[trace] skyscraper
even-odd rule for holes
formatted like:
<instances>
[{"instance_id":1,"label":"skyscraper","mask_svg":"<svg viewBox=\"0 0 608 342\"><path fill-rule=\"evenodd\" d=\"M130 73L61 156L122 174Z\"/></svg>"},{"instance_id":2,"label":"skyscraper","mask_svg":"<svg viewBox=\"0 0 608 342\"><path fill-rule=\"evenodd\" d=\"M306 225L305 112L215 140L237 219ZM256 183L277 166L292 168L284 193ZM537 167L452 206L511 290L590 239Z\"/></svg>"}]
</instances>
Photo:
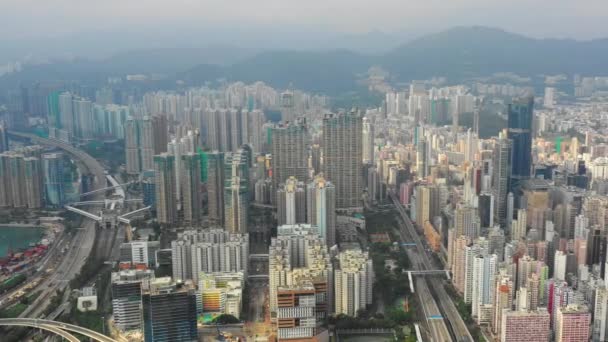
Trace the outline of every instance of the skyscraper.
<instances>
[{"instance_id":1,"label":"skyscraper","mask_svg":"<svg viewBox=\"0 0 608 342\"><path fill-rule=\"evenodd\" d=\"M224 226L224 188L225 178L224 153L222 152L215 151L207 154L208 161L207 166L207 184L208 206L208 213L210 224L215 225Z\"/></svg>"},{"instance_id":2,"label":"skyscraper","mask_svg":"<svg viewBox=\"0 0 608 342\"><path fill-rule=\"evenodd\" d=\"M374 273L371 259L369 258L368 253L353 249L342 252L338 255L339 269L335 269L335 310L336 314L344 314L350 316L356 316L359 310L365 309L372 301L373 296L372 291L374 279Z\"/></svg>"},{"instance_id":3,"label":"skyscraper","mask_svg":"<svg viewBox=\"0 0 608 342\"><path fill-rule=\"evenodd\" d=\"M281 323L280 311L282 306L279 295L283 287L288 286L293 289L307 287L311 284L314 286L315 300L315 315L318 322L333 312L334 302L334 279L333 268L327 248L324 242L318 234L316 227L306 224L302 225L286 225L278 227L277 237L272 239L269 251L269 299L271 312L278 313L278 322Z\"/></svg>"},{"instance_id":4,"label":"skyscraper","mask_svg":"<svg viewBox=\"0 0 608 342\"><path fill-rule=\"evenodd\" d=\"M143 319L142 304L142 282L148 284L151 279L154 279L154 272L151 270L124 270L119 272L113 272L111 275L111 284L112 306L115 325L122 331L138 330L142 328Z\"/></svg>"},{"instance_id":5,"label":"skyscraper","mask_svg":"<svg viewBox=\"0 0 608 342\"><path fill-rule=\"evenodd\" d=\"M310 139L307 125L305 119L299 119L294 122L280 125L276 125L270 131L271 148L272 158L272 178L274 191L278 190L279 184L284 182L290 177L294 177L300 181L304 181L308 179L308 151L310 143Z\"/></svg>"},{"instance_id":6,"label":"skyscraper","mask_svg":"<svg viewBox=\"0 0 608 342\"><path fill-rule=\"evenodd\" d=\"M42 176L40 160L37 158L32 157L24 158L24 165L25 171L23 175L25 183L25 188L26 204L28 208L40 208L42 205Z\"/></svg>"},{"instance_id":7,"label":"skyscraper","mask_svg":"<svg viewBox=\"0 0 608 342\"><path fill-rule=\"evenodd\" d=\"M126 162L127 173L135 175L146 170L154 169L153 160L154 155L160 154L167 151L167 122L165 116L147 116L142 118L130 118L125 123L125 144Z\"/></svg>"},{"instance_id":8,"label":"skyscraper","mask_svg":"<svg viewBox=\"0 0 608 342\"><path fill-rule=\"evenodd\" d=\"M175 157L166 153L165 153L154 156L155 186L156 196L155 194L156 203L157 221L162 224L176 224L178 219L175 174Z\"/></svg>"},{"instance_id":9,"label":"skyscraper","mask_svg":"<svg viewBox=\"0 0 608 342\"><path fill-rule=\"evenodd\" d=\"M510 175L511 181L509 186L510 192L519 187L522 181L530 178L532 162L532 132L533 112L534 98L530 96L528 97L514 99L513 103L509 104L508 109L508 137L512 142L511 174Z\"/></svg>"},{"instance_id":10,"label":"skyscraper","mask_svg":"<svg viewBox=\"0 0 608 342\"><path fill-rule=\"evenodd\" d=\"M291 225L299 223L306 223L306 194L303 183L298 181L295 177L291 177L281 184L277 192L277 215L278 225L282 225L287 224Z\"/></svg>"},{"instance_id":11,"label":"skyscraper","mask_svg":"<svg viewBox=\"0 0 608 342\"><path fill-rule=\"evenodd\" d=\"M325 179L322 175L318 175L312 182L307 185L307 193L306 197L307 203L306 207L307 215L307 222L317 227L320 235L325 241L328 247L334 246L336 241L336 226L335 197L335 188L333 184Z\"/></svg>"},{"instance_id":12,"label":"skyscraper","mask_svg":"<svg viewBox=\"0 0 608 342\"><path fill-rule=\"evenodd\" d=\"M366 116L363 119L362 128L363 126L362 137L363 163L374 163L374 137L375 139L374 126Z\"/></svg>"},{"instance_id":13,"label":"skyscraper","mask_svg":"<svg viewBox=\"0 0 608 342\"><path fill-rule=\"evenodd\" d=\"M45 200L46 206L59 207L63 206L65 199L63 176L64 172L63 155L59 153L48 153L42 155L42 160L43 182Z\"/></svg>"},{"instance_id":14,"label":"skyscraper","mask_svg":"<svg viewBox=\"0 0 608 342\"><path fill-rule=\"evenodd\" d=\"M247 233L248 209L249 202L248 199L249 194L247 185L245 180L238 176L232 176L226 183L224 198L225 202L225 226L226 230L232 233Z\"/></svg>"},{"instance_id":15,"label":"skyscraper","mask_svg":"<svg viewBox=\"0 0 608 342\"><path fill-rule=\"evenodd\" d=\"M416 225L420 228L424 226L425 222L432 222L435 216L439 215L441 209L440 204L439 187L432 185L420 185L416 187L416 197L415 208L416 212L415 219Z\"/></svg>"},{"instance_id":16,"label":"skyscraper","mask_svg":"<svg viewBox=\"0 0 608 342\"><path fill-rule=\"evenodd\" d=\"M513 218L507 218L507 195L509 191L510 166L512 150L512 142L501 133L495 144L494 151L492 183L493 183L493 195L495 203L494 208L494 220L504 229L506 228L507 222Z\"/></svg>"},{"instance_id":17,"label":"skyscraper","mask_svg":"<svg viewBox=\"0 0 608 342\"><path fill-rule=\"evenodd\" d=\"M144 325L144 342L192 342L198 340L196 309L196 295L194 289L186 285L172 283L171 278L158 278L151 282L149 290L143 292L142 296Z\"/></svg>"},{"instance_id":18,"label":"skyscraper","mask_svg":"<svg viewBox=\"0 0 608 342\"><path fill-rule=\"evenodd\" d=\"M8 130L7 126L5 122L0 121L0 153L2 153L6 151L8 151L9 147L8 132L7 133Z\"/></svg>"},{"instance_id":19,"label":"skyscraper","mask_svg":"<svg viewBox=\"0 0 608 342\"><path fill-rule=\"evenodd\" d=\"M330 114L324 116L323 123L323 172L325 177L334 184L336 191L336 208L340 209L357 208L362 208L362 190L363 186L362 163L362 115L358 112L353 111L348 113Z\"/></svg>"},{"instance_id":20,"label":"skyscraper","mask_svg":"<svg viewBox=\"0 0 608 342\"><path fill-rule=\"evenodd\" d=\"M240 149L236 152L232 153L227 153L225 157L224 174L225 179L224 194L224 219L225 229L230 232L237 233L248 233L247 225L248 219L249 195L249 157L246 149Z\"/></svg>"},{"instance_id":21,"label":"skyscraper","mask_svg":"<svg viewBox=\"0 0 608 342\"><path fill-rule=\"evenodd\" d=\"M182 168L181 187L183 218L184 223L192 225L196 225L200 223L202 218L202 207L200 173L200 156L195 153L188 153L181 156L182 162L181 164Z\"/></svg>"}]
</instances>

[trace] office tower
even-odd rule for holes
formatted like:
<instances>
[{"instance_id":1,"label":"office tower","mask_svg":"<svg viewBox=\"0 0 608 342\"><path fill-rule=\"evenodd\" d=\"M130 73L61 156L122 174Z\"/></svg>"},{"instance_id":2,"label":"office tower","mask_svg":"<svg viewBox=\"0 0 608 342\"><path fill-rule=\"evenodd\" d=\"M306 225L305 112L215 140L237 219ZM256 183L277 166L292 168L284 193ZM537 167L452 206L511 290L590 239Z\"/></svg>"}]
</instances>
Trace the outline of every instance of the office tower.
<instances>
[{"instance_id":1,"label":"office tower","mask_svg":"<svg viewBox=\"0 0 608 342\"><path fill-rule=\"evenodd\" d=\"M505 310L502 319L501 337L500 342L518 342L522 341L531 342L548 342L551 336L550 323L550 314L545 310L531 311L527 312L513 311L509 311Z\"/></svg>"},{"instance_id":2,"label":"office tower","mask_svg":"<svg viewBox=\"0 0 608 342\"><path fill-rule=\"evenodd\" d=\"M181 178L182 198L183 221L187 224L196 225L200 223L202 218L202 207L200 175L200 156L195 153L188 153L181 156L182 160L181 164L183 173Z\"/></svg>"},{"instance_id":3,"label":"office tower","mask_svg":"<svg viewBox=\"0 0 608 342\"><path fill-rule=\"evenodd\" d=\"M24 159L24 163L25 171L22 177L24 177L25 185L25 195L27 203L27 208L38 208L42 207L42 176L40 160L37 158L29 157Z\"/></svg>"},{"instance_id":4,"label":"office tower","mask_svg":"<svg viewBox=\"0 0 608 342\"><path fill-rule=\"evenodd\" d=\"M278 190L279 184L284 182L290 177L296 177L299 181L304 181L308 179L308 151L310 143L310 139L307 125L305 119L299 119L294 122L274 126L270 131L271 148L272 158L272 178L274 191Z\"/></svg>"},{"instance_id":5,"label":"office tower","mask_svg":"<svg viewBox=\"0 0 608 342\"><path fill-rule=\"evenodd\" d=\"M142 296L143 308L144 332L144 342L187 342L198 341L196 302L196 295L194 289L187 285L177 284L171 283L171 278L158 278L150 282L150 289L143 292Z\"/></svg>"},{"instance_id":6,"label":"office tower","mask_svg":"<svg viewBox=\"0 0 608 342\"><path fill-rule=\"evenodd\" d=\"M371 305L373 296L372 291L374 279L374 275L372 261L369 257L367 252L352 249L341 252L338 256L339 268L335 270L335 310L336 314L344 314L350 316L356 316L359 310L364 309L369 305Z\"/></svg>"},{"instance_id":7,"label":"office tower","mask_svg":"<svg viewBox=\"0 0 608 342\"><path fill-rule=\"evenodd\" d=\"M138 241L125 242L120 245L120 262L135 265L144 265L151 268L158 266L157 254L160 249L160 241Z\"/></svg>"},{"instance_id":8,"label":"office tower","mask_svg":"<svg viewBox=\"0 0 608 342\"><path fill-rule=\"evenodd\" d=\"M291 225L299 223L306 223L306 194L303 182L299 182L295 177L289 177L285 182L281 184L277 192L277 215L278 225L282 225L287 224Z\"/></svg>"},{"instance_id":9,"label":"office tower","mask_svg":"<svg viewBox=\"0 0 608 342\"><path fill-rule=\"evenodd\" d=\"M314 288L315 300L315 314L318 322L334 312L334 277L333 268L325 242L321 239L316 228L308 224L286 225L278 227L277 238L272 238L269 250L269 291L270 311L275 314L281 309L278 293L287 285L291 289L295 289L307 287L312 284ZM282 323L280 317L277 322Z\"/></svg>"},{"instance_id":10,"label":"office tower","mask_svg":"<svg viewBox=\"0 0 608 342\"><path fill-rule=\"evenodd\" d=\"M42 155L43 186L44 187L45 205L53 207L59 207L63 206L65 200L64 183L63 176L64 178L64 167L63 154L57 153L47 153Z\"/></svg>"},{"instance_id":11,"label":"office tower","mask_svg":"<svg viewBox=\"0 0 608 342\"><path fill-rule=\"evenodd\" d=\"M531 132L533 119L533 112L534 98L531 96L528 97L515 99L508 107L508 137L513 143L512 151L511 168L509 191L512 192L520 186L522 181L530 178L532 162L532 136Z\"/></svg>"},{"instance_id":12,"label":"office tower","mask_svg":"<svg viewBox=\"0 0 608 342\"><path fill-rule=\"evenodd\" d=\"M458 206L454 213L454 220L455 236L466 236L473 240L480 235L480 223L479 217L475 208L468 206Z\"/></svg>"},{"instance_id":13,"label":"office tower","mask_svg":"<svg viewBox=\"0 0 608 342\"><path fill-rule=\"evenodd\" d=\"M336 208L340 209L355 208L361 208L362 204L361 199L363 186L362 165L362 118L360 113L354 111L349 113L331 114L325 115L323 122L323 172L325 177L334 184L336 191Z\"/></svg>"},{"instance_id":14,"label":"office tower","mask_svg":"<svg viewBox=\"0 0 608 342\"><path fill-rule=\"evenodd\" d=\"M207 154L208 161L207 178L208 211L208 213L210 224L215 225L224 226L224 194L225 174L224 169L225 157L223 152L215 151Z\"/></svg>"},{"instance_id":15,"label":"office tower","mask_svg":"<svg viewBox=\"0 0 608 342\"><path fill-rule=\"evenodd\" d=\"M232 234L220 228L213 228L204 230L188 230L178 234L177 240L171 242L172 256L172 262L173 278L184 280L189 279L195 281L201 272L209 273L222 272L243 272L246 276L248 269L249 247L248 234Z\"/></svg>"},{"instance_id":16,"label":"office tower","mask_svg":"<svg viewBox=\"0 0 608 342\"><path fill-rule=\"evenodd\" d=\"M425 134L425 128L422 126L417 126L415 129L415 133L414 140L416 148L416 175L418 179L423 179L428 176L429 164L429 149L430 147Z\"/></svg>"},{"instance_id":17,"label":"office tower","mask_svg":"<svg viewBox=\"0 0 608 342\"><path fill-rule=\"evenodd\" d=\"M495 144L493 156L493 173L492 177L494 204L494 218L495 222L505 229L507 225L507 221L511 221L512 217L507 217L507 195L509 191L510 168L512 148L512 142L501 134Z\"/></svg>"},{"instance_id":18,"label":"office tower","mask_svg":"<svg viewBox=\"0 0 608 342\"><path fill-rule=\"evenodd\" d=\"M363 157L363 163L374 163L374 151L375 153L374 143L375 135L374 130L374 126L367 117L364 117L362 124L362 137L363 143L362 141Z\"/></svg>"},{"instance_id":19,"label":"office tower","mask_svg":"<svg viewBox=\"0 0 608 342\"><path fill-rule=\"evenodd\" d=\"M335 195L335 188L333 184L325 179L322 175L317 175L312 182L307 185L307 194L306 198L307 202L306 208L307 212L307 222L317 227L320 235L325 241L327 246L334 246L336 241L336 228Z\"/></svg>"},{"instance_id":20,"label":"office tower","mask_svg":"<svg viewBox=\"0 0 608 342\"><path fill-rule=\"evenodd\" d=\"M591 323L591 314L586 306L573 304L563 307L559 307L557 310L557 316L555 326L555 338L556 342L571 342L588 341L590 336L589 332Z\"/></svg>"},{"instance_id":21,"label":"office tower","mask_svg":"<svg viewBox=\"0 0 608 342\"><path fill-rule=\"evenodd\" d=\"M124 270L119 272L112 272L111 277L112 313L113 313L114 323L119 330L124 331L138 330L142 328L142 320L143 316L142 303L142 288L147 288L150 280L154 279L154 271L150 270Z\"/></svg>"},{"instance_id":22,"label":"office tower","mask_svg":"<svg viewBox=\"0 0 608 342\"><path fill-rule=\"evenodd\" d=\"M441 209L440 204L440 192L438 187L433 185L420 185L416 187L416 200L415 204L416 214L415 221L417 226L420 228L427 222L432 222L435 216L439 215Z\"/></svg>"},{"instance_id":23,"label":"office tower","mask_svg":"<svg viewBox=\"0 0 608 342\"><path fill-rule=\"evenodd\" d=\"M165 153L154 156L155 187L156 211L158 223L170 225L177 223L178 218L177 207L175 172L175 157Z\"/></svg>"},{"instance_id":24,"label":"office tower","mask_svg":"<svg viewBox=\"0 0 608 342\"><path fill-rule=\"evenodd\" d=\"M0 121L0 153L2 153L8 151L9 149L8 128L5 122Z\"/></svg>"},{"instance_id":25,"label":"office tower","mask_svg":"<svg viewBox=\"0 0 608 342\"><path fill-rule=\"evenodd\" d=\"M227 314L231 315L235 317L240 317L242 304L242 294L244 286L244 274L240 272L231 273L227 272L209 273L202 272L199 276L198 281L198 289L201 293L202 301L202 311L203 315L210 314L214 315Z\"/></svg>"},{"instance_id":26,"label":"office tower","mask_svg":"<svg viewBox=\"0 0 608 342\"><path fill-rule=\"evenodd\" d=\"M472 315L477 318L479 324L492 322L491 311L488 312L482 308L489 306L492 306L494 302L495 278L497 262L497 258L496 255L487 255L483 256L479 255L473 259L473 278L472 301Z\"/></svg>"},{"instance_id":27,"label":"office tower","mask_svg":"<svg viewBox=\"0 0 608 342\"><path fill-rule=\"evenodd\" d=\"M143 201L144 206L151 206L155 211L156 201L155 178L154 170L148 170L143 173L142 181L142 185Z\"/></svg>"},{"instance_id":28,"label":"office tower","mask_svg":"<svg viewBox=\"0 0 608 342\"><path fill-rule=\"evenodd\" d=\"M486 228L492 227L494 224L494 207L495 203L494 200L494 196L490 193L481 193L478 197L478 210L480 219L480 223L481 227Z\"/></svg>"}]
</instances>

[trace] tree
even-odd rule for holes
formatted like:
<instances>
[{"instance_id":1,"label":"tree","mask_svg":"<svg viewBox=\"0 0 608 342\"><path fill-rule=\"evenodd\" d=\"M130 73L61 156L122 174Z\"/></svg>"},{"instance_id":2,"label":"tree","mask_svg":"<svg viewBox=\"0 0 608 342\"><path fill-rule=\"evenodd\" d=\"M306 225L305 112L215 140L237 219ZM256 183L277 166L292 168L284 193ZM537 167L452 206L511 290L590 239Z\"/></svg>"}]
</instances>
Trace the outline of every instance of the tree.
<instances>
[{"instance_id":1,"label":"tree","mask_svg":"<svg viewBox=\"0 0 608 342\"><path fill-rule=\"evenodd\" d=\"M219 324L223 325L224 324L233 324L238 323L241 321L239 319L232 315L228 314L222 314L213 319L213 322Z\"/></svg>"}]
</instances>

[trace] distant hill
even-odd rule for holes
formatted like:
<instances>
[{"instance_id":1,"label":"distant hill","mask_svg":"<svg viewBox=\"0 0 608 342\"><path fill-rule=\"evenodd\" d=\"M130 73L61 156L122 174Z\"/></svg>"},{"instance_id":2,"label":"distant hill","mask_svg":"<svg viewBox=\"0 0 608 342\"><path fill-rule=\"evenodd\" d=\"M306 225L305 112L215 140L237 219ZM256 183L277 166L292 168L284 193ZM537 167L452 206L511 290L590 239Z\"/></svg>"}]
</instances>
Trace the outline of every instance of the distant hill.
<instances>
[{"instance_id":1,"label":"distant hill","mask_svg":"<svg viewBox=\"0 0 608 342\"><path fill-rule=\"evenodd\" d=\"M431 35L428 35L412 41L397 48L380 58L380 64L386 67L400 79L408 79L425 78L433 76L446 76L451 79L487 75L497 72L509 71L526 75L560 73L602 74L608 72L608 39L585 41L546 39L534 39L492 28L482 27L459 27Z\"/></svg>"},{"instance_id":2,"label":"distant hill","mask_svg":"<svg viewBox=\"0 0 608 342\"><path fill-rule=\"evenodd\" d=\"M546 39L535 39L487 27L458 27L443 32L423 36L380 55L363 54L343 49L333 49L322 51L300 50L271 50L257 53L253 50L230 47L191 49L160 49L138 50L119 54L101 61L81 60L71 63L63 62L37 66L28 66L21 73L0 77L0 84L11 84L38 79L77 79L84 77L97 80L112 75L131 73L155 73L168 75L167 81L183 80L188 85L197 85L222 78L233 81L239 80L249 82L260 80L279 88L284 88L291 84L300 89L331 94L345 93L356 88L356 81L370 66L379 65L390 71L393 79L400 81L429 78L435 76L446 76L451 83L477 76L487 76L497 72L513 72L529 76L561 73L590 75L608 74L608 39L585 41Z\"/></svg>"}]
</instances>

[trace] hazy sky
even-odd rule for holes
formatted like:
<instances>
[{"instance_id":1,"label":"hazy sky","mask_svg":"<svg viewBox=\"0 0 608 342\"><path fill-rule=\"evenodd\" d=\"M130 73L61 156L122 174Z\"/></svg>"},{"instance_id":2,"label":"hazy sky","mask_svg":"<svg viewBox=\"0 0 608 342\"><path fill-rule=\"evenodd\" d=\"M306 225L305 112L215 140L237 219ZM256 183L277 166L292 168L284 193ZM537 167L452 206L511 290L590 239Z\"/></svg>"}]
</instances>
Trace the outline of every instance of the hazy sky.
<instances>
[{"instance_id":1,"label":"hazy sky","mask_svg":"<svg viewBox=\"0 0 608 342\"><path fill-rule=\"evenodd\" d=\"M377 29L384 31L401 31L410 29L436 31L456 25L482 25L496 27L537 37L568 37L586 39L608 36L608 0L0 0L0 39L53 36L85 31L175 29L177 35L180 27L199 27L203 29L228 27L246 30L253 27L313 29L349 33L359 33Z\"/></svg>"}]
</instances>

